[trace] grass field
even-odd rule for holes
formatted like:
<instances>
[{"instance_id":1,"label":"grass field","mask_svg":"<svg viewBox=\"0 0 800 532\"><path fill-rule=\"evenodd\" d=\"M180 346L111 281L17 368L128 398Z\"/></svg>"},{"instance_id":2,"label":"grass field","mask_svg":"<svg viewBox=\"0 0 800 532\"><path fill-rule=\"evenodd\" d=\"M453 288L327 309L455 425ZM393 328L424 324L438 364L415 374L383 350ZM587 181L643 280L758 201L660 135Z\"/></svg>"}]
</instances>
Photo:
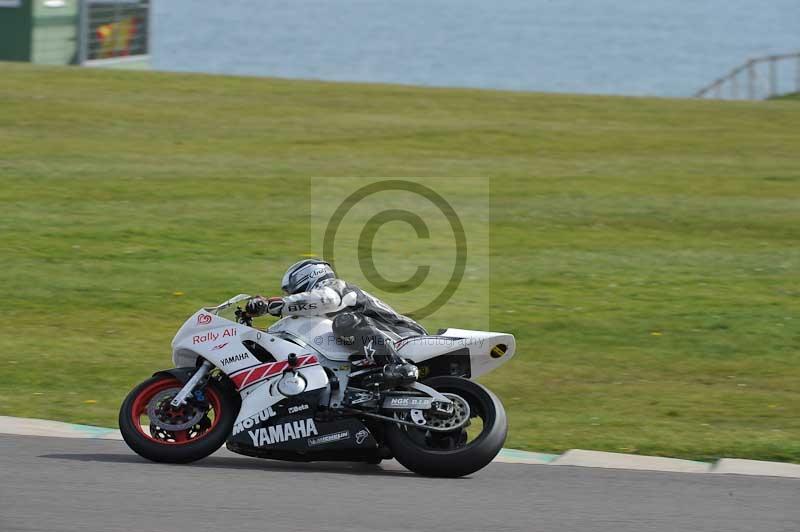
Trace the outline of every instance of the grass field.
<instances>
[{"instance_id":1,"label":"grass field","mask_svg":"<svg viewBox=\"0 0 800 532\"><path fill-rule=\"evenodd\" d=\"M0 327L0 413L112 426L125 392L155 369L170 366L169 341L180 323L197 308L239 292L269 292L287 265L308 249L309 176L489 176L491 180L491 300L485 309L493 329L515 333L519 348L518 358L483 380L501 395L510 413L509 447L546 451L583 448L707 459L724 455L800 462L800 108L792 101L733 102L554 95L39 67L0 63L0 280L4 313ZM471 317L453 309L453 323L428 325L472 326Z\"/></svg>"}]
</instances>

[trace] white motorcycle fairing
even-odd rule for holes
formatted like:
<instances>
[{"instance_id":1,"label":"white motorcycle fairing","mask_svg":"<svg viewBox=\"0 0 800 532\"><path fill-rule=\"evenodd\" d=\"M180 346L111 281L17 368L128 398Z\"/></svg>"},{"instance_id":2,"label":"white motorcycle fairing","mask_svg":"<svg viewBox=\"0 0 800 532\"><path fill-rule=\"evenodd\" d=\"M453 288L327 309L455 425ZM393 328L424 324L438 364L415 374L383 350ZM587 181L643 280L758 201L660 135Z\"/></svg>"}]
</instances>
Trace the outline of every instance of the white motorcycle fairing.
<instances>
[{"instance_id":1,"label":"white motorcycle fairing","mask_svg":"<svg viewBox=\"0 0 800 532\"><path fill-rule=\"evenodd\" d=\"M296 344L246 325L240 324L213 313L210 309L204 309L190 317L173 339L173 361L177 367L194 367L200 357L208 361L227 375L241 396L242 404L229 442L261 448L268 448L300 450L331 433L340 435L338 440L326 438L326 448L335 448L335 442L348 440L360 433L361 447L376 446L374 439L362 436L364 428L355 419L348 422L347 439L338 425L331 427L315 421L313 417L322 395L329 390L329 378L321 366L319 353L304 350ZM299 392L291 395L284 394L280 386L282 379L292 379L302 384L292 392ZM296 366L292 369L287 361L291 353L297 356ZM259 358L254 352L266 354ZM261 346L263 350L254 349L255 345Z\"/></svg>"},{"instance_id":2,"label":"white motorcycle fairing","mask_svg":"<svg viewBox=\"0 0 800 532\"><path fill-rule=\"evenodd\" d=\"M419 366L423 377L435 374L458 375L473 379L495 369L514 356L515 348L515 339L511 334L455 329L446 329L438 334L408 337L394 342L399 355ZM301 318L284 318L269 328L268 332L273 334L282 333L303 341L327 359L345 362L354 351L352 347L343 344L332 332L332 320L324 317L303 317ZM440 365L447 365L447 371L436 371Z\"/></svg>"},{"instance_id":3,"label":"white motorcycle fairing","mask_svg":"<svg viewBox=\"0 0 800 532\"><path fill-rule=\"evenodd\" d=\"M223 317L219 313L250 297L241 294L216 307L205 308L192 315L178 331L172 342L173 362L177 368L194 368L206 360L225 374L241 396L241 407L227 445L234 451L257 456L268 456L270 452L306 453L310 451L362 451L376 448L378 444L367 427L358 419L347 417L334 420L322 420L315 416L319 404L331 410L342 406L350 372L349 358L355 351L337 339L332 332L332 320L324 317L292 317L281 319L265 331ZM396 341L398 354L418 365L422 378L445 375L474 378L494 369L515 355L514 335L477 331L448 329L437 335L406 338Z\"/></svg>"}]
</instances>

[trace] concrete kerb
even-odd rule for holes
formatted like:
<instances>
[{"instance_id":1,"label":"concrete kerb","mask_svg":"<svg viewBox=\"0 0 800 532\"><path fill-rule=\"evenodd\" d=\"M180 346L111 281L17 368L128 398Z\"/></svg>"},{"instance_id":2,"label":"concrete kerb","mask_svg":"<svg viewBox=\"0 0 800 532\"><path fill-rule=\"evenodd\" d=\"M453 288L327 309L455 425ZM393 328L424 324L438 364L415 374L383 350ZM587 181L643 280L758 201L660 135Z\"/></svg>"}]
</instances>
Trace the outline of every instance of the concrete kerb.
<instances>
[{"instance_id":1,"label":"concrete kerb","mask_svg":"<svg viewBox=\"0 0 800 532\"><path fill-rule=\"evenodd\" d=\"M723 458L713 464L688 460L663 457L637 455L577 449L570 450L561 455L523 451L514 449L502 449L494 462L519 464L569 466L691 473L704 473L750 475L792 478L800 478L800 464L739 459ZM122 440L120 432L116 429L66 423L48 420L0 416L0 434L52 437L116 440Z\"/></svg>"}]
</instances>

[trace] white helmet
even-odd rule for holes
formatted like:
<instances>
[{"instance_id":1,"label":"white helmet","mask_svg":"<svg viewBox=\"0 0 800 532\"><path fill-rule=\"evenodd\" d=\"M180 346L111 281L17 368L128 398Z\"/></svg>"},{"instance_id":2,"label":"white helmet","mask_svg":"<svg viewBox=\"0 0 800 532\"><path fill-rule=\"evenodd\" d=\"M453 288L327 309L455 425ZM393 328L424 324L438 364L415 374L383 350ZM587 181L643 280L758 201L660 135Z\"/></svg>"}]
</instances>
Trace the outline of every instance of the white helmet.
<instances>
[{"instance_id":1,"label":"white helmet","mask_svg":"<svg viewBox=\"0 0 800 532\"><path fill-rule=\"evenodd\" d=\"M316 259L307 259L293 264L287 271L283 277L281 287L285 294L290 295L311 290L315 286L322 280L331 279L335 278L335 273L328 262Z\"/></svg>"}]
</instances>

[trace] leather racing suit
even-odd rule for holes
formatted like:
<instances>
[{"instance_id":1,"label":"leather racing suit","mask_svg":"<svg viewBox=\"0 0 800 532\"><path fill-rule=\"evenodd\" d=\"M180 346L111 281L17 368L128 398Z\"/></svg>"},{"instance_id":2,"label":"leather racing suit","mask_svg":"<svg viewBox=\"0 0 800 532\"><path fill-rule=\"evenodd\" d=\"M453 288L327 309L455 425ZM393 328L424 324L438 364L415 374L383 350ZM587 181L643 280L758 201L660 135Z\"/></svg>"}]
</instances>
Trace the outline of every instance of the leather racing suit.
<instances>
[{"instance_id":1,"label":"leather racing suit","mask_svg":"<svg viewBox=\"0 0 800 532\"><path fill-rule=\"evenodd\" d=\"M312 290L282 297L268 299L268 313L278 316L325 316L333 318L333 334L347 345L352 345L359 353L350 359L354 365L364 366L394 364L403 362L394 349L394 342L408 336L427 335L426 330L414 320L397 312L384 302L353 284L335 278L321 281Z\"/></svg>"}]
</instances>

